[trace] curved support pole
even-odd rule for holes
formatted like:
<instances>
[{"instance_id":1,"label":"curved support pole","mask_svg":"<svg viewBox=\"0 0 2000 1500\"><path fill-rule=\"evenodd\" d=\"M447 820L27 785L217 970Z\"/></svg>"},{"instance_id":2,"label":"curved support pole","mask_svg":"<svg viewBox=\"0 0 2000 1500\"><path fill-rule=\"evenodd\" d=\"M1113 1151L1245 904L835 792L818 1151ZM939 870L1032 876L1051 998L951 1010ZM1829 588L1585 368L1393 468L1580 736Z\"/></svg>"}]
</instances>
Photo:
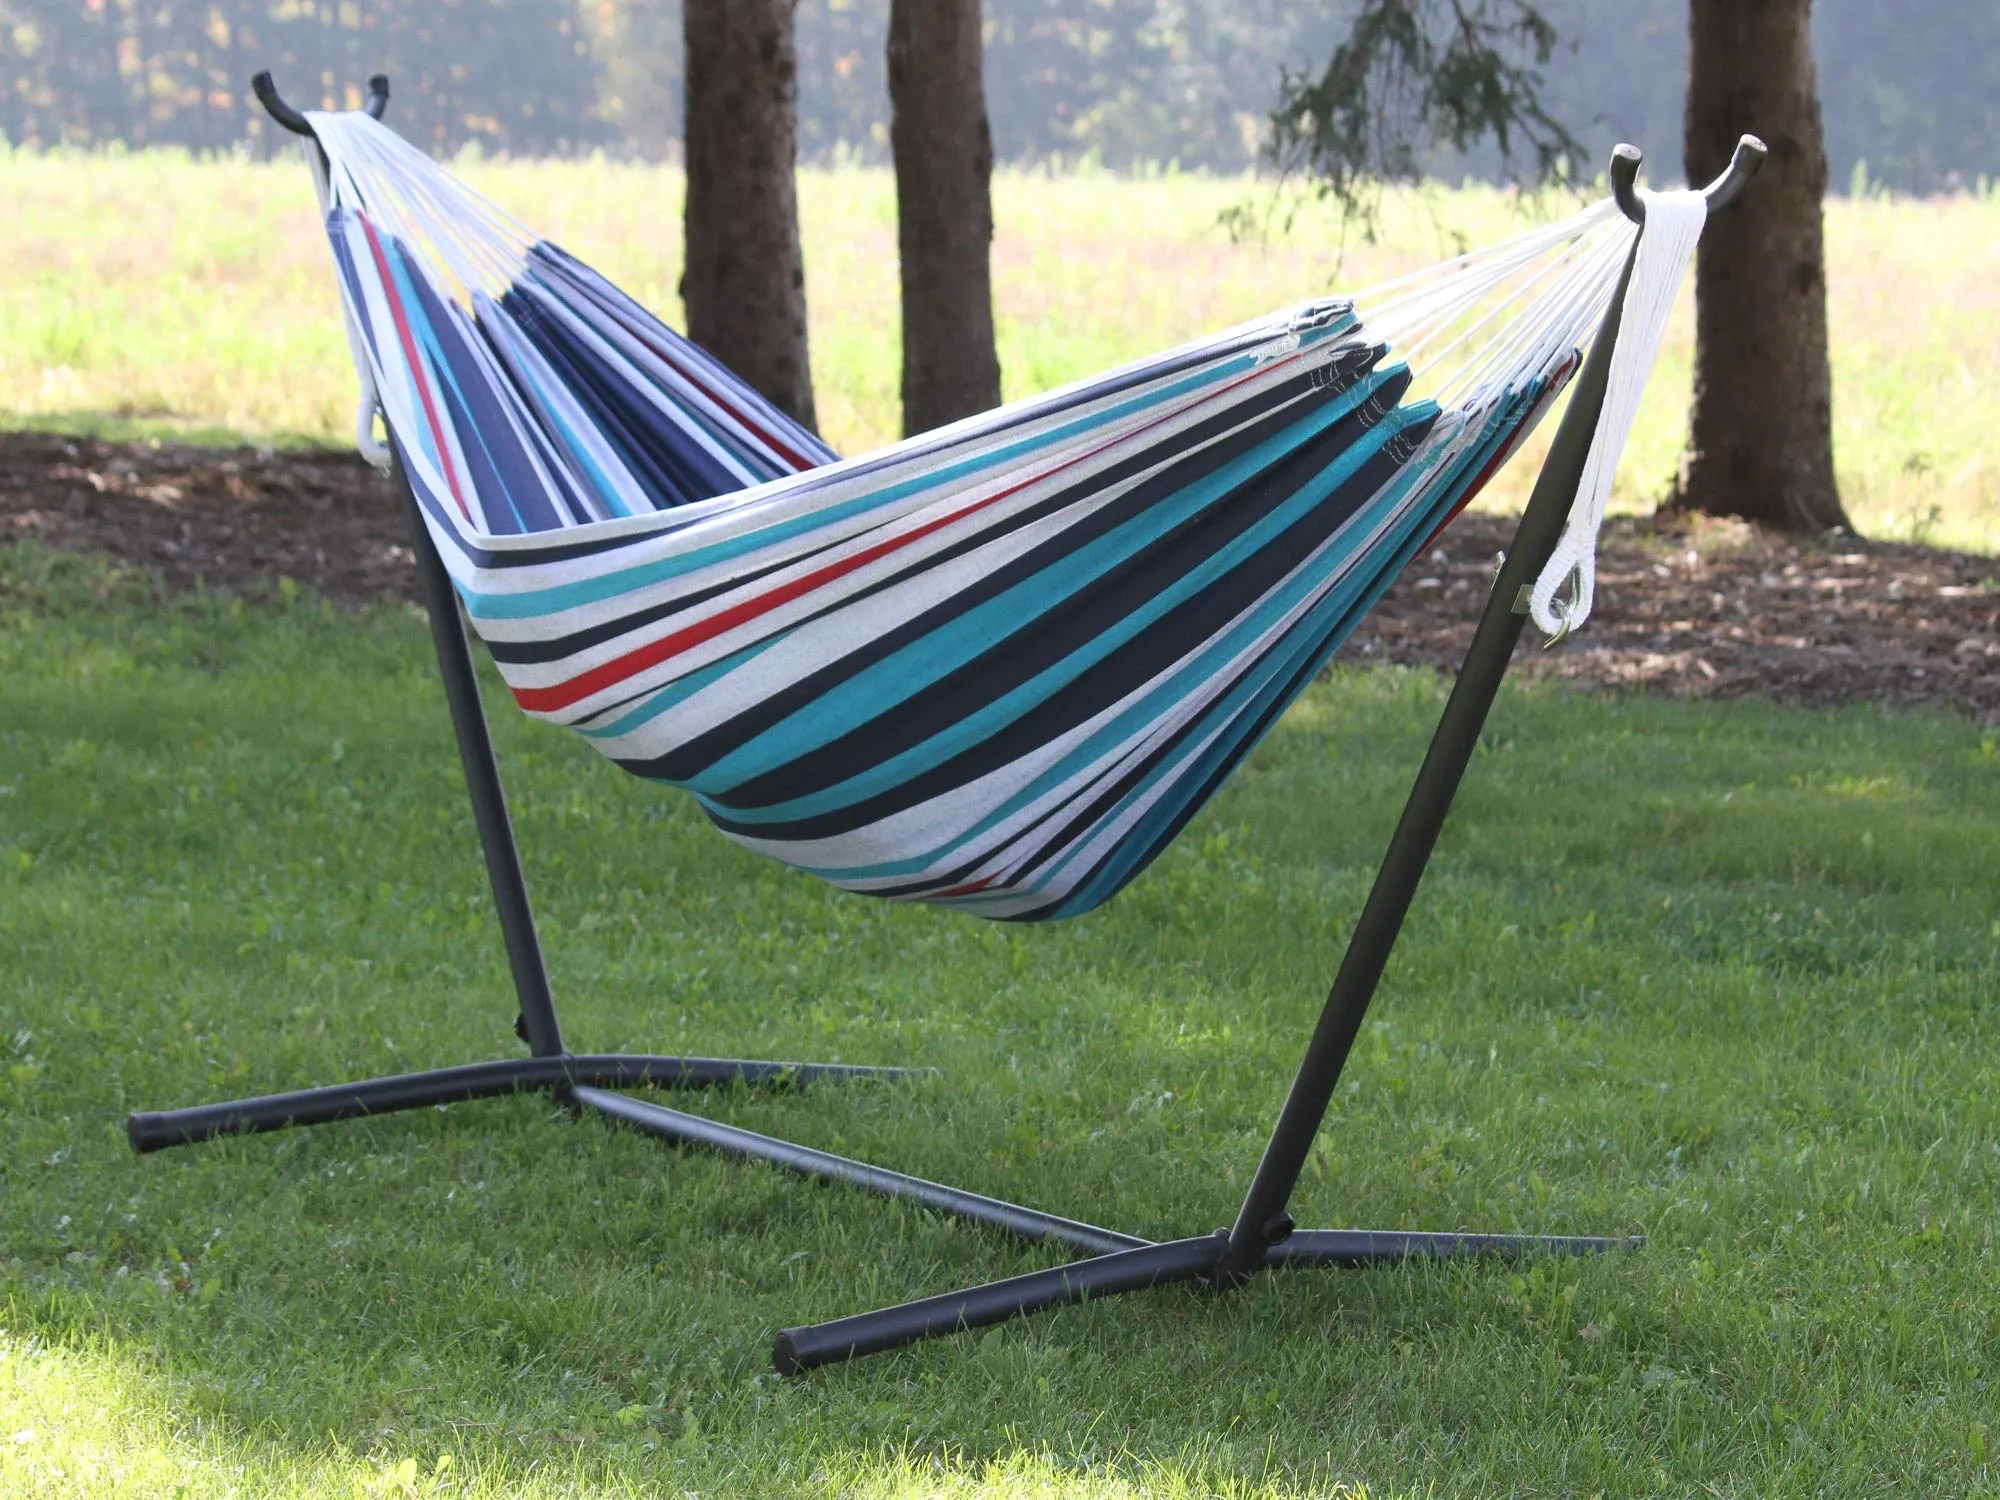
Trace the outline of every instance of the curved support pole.
<instances>
[{"instance_id":1,"label":"curved support pole","mask_svg":"<svg viewBox=\"0 0 2000 1500\"><path fill-rule=\"evenodd\" d=\"M1704 189L1708 210L1712 214L1730 204L1757 173L1768 155L1768 147L1762 139L1752 134L1745 134L1739 140L1727 169Z\"/></svg>"},{"instance_id":2,"label":"curved support pole","mask_svg":"<svg viewBox=\"0 0 2000 1500\"><path fill-rule=\"evenodd\" d=\"M276 122L287 130L302 136L311 137L313 132L309 123L301 113L289 105L278 93L271 73L266 69L254 75L251 86L254 95ZM372 119L381 119L386 109L390 95L390 80L387 74L378 74L370 77L363 109Z\"/></svg>"},{"instance_id":3,"label":"curved support pole","mask_svg":"<svg viewBox=\"0 0 2000 1500\"><path fill-rule=\"evenodd\" d=\"M1766 144L1757 136L1746 134L1740 138L1726 170L1703 189L1709 213L1713 214L1733 202L1761 166L1769 153ZM1636 190L1637 173L1643 157L1638 148L1621 143L1614 149L1609 173L1614 197L1623 213L1634 223L1644 225L1645 207Z\"/></svg>"},{"instance_id":4,"label":"curved support pole","mask_svg":"<svg viewBox=\"0 0 2000 1500\"><path fill-rule=\"evenodd\" d=\"M252 91L258 100L277 123L295 134L310 137L313 133L309 124L301 114L286 103L278 93L271 73L266 70L257 73L252 80Z\"/></svg>"},{"instance_id":5,"label":"curved support pole","mask_svg":"<svg viewBox=\"0 0 2000 1500\"><path fill-rule=\"evenodd\" d=\"M1644 204L1637 195L1636 184L1637 173L1643 160L1643 153L1638 147L1625 143L1621 143L1613 149L1609 172L1614 197L1624 215L1636 224L1643 225L1645 218Z\"/></svg>"}]
</instances>

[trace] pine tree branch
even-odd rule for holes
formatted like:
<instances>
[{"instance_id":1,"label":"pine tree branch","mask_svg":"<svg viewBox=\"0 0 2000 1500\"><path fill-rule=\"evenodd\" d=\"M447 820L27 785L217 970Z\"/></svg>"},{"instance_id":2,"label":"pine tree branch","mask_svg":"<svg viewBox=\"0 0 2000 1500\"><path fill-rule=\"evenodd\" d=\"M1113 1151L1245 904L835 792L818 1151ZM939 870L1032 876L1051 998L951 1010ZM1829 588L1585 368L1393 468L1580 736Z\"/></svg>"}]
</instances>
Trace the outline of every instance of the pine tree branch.
<instances>
[{"instance_id":1,"label":"pine tree branch","mask_svg":"<svg viewBox=\"0 0 2000 1500\"><path fill-rule=\"evenodd\" d=\"M1585 154L1578 139L1542 102L1543 71L1559 42L1558 30L1534 0L1361 0L1349 31L1317 75L1283 70L1278 103L1271 114L1266 153L1285 175L1302 175L1372 235L1383 187L1420 180L1425 162L1441 147L1463 154L1491 139L1510 172L1539 186L1562 179L1566 163Z\"/></svg>"}]
</instances>

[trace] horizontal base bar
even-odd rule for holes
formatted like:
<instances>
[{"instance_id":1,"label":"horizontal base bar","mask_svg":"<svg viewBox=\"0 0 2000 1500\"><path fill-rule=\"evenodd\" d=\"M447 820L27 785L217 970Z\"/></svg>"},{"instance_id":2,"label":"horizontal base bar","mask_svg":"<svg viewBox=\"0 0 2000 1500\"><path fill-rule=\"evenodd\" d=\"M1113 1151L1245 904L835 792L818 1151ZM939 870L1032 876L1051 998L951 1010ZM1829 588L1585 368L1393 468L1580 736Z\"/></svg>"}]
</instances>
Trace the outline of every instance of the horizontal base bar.
<instances>
[{"instance_id":1,"label":"horizontal base bar","mask_svg":"<svg viewBox=\"0 0 2000 1500\"><path fill-rule=\"evenodd\" d=\"M1355 1268L1402 1260L1513 1259L1548 1256L1578 1256L1642 1249L1644 1237L1554 1236L1429 1232L1330 1230L1298 1230L1265 1253L1268 1268L1301 1268L1319 1266Z\"/></svg>"},{"instance_id":2,"label":"horizontal base bar","mask_svg":"<svg viewBox=\"0 0 2000 1500\"><path fill-rule=\"evenodd\" d=\"M781 1375L795 1374L823 1365L887 1351L926 1339L987 1326L1059 1305L1176 1282L1202 1280L1211 1275L1226 1246L1226 1235L1211 1235L1149 1245L824 1323L784 1329L773 1340L773 1364Z\"/></svg>"},{"instance_id":3,"label":"horizontal base bar","mask_svg":"<svg viewBox=\"0 0 2000 1500\"><path fill-rule=\"evenodd\" d=\"M999 1229L1031 1242L1054 1241L1090 1256L1147 1245L1145 1240L867 1164L606 1091L617 1087L691 1088L731 1083L792 1086L834 1081L896 1081L934 1073L925 1069L604 1054L518 1059L468 1065L172 1111L131 1114L127 1134L135 1150L146 1152L228 1135L268 1131L534 1090L549 1090L565 1100L661 1139L765 1162L803 1175L849 1184Z\"/></svg>"},{"instance_id":4,"label":"horizontal base bar","mask_svg":"<svg viewBox=\"0 0 2000 1500\"><path fill-rule=\"evenodd\" d=\"M1056 1306L1178 1282L1213 1282L1228 1241L1226 1230L1206 1236L1148 1245L850 1317L782 1330L773 1341L773 1363L779 1374L794 1374L826 1364L892 1350L926 1339L993 1325ZM1337 1231L1298 1231L1267 1252L1265 1268L1352 1267L1415 1259L1521 1258L1537 1255L1576 1255L1640 1248L1643 1238Z\"/></svg>"},{"instance_id":5,"label":"horizontal base bar","mask_svg":"<svg viewBox=\"0 0 2000 1500\"><path fill-rule=\"evenodd\" d=\"M1108 1252L1151 1248L1143 1239L874 1166L737 1127L591 1087L579 1087L572 1092L575 1102L629 1127L667 1141L759 1161L806 1176L843 1183L887 1196L917 1202L931 1209L1000 1230L1030 1242L1054 1241L1099 1257Z\"/></svg>"},{"instance_id":6,"label":"horizontal base bar","mask_svg":"<svg viewBox=\"0 0 2000 1500\"><path fill-rule=\"evenodd\" d=\"M141 1153L223 1136L276 1130L535 1090L567 1092L576 1087L680 1089L726 1085L799 1086L832 1081L897 1081L934 1074L935 1070L626 1054L584 1054L510 1059L393 1076L170 1111L132 1113L126 1125L132 1147Z\"/></svg>"},{"instance_id":7,"label":"horizontal base bar","mask_svg":"<svg viewBox=\"0 0 2000 1500\"><path fill-rule=\"evenodd\" d=\"M901 1080L935 1070L616 1054L589 1054L495 1061L170 1111L131 1114L128 1137L141 1153L233 1134L261 1132L533 1090L546 1090L618 1123L675 1144L719 1152L915 1203L1034 1242L1062 1243L1091 1257L1067 1265L833 1321L782 1330L772 1354L779 1373L789 1374L1023 1316L1047 1308L1177 1282L1214 1282L1227 1245L1227 1232L1158 1243L893 1171L609 1091L618 1088L700 1088L732 1083L795 1087L822 1081ZM1330 1230L1294 1232L1266 1253L1265 1268L1356 1267L1395 1261L1594 1254L1641 1247L1643 1239Z\"/></svg>"}]
</instances>

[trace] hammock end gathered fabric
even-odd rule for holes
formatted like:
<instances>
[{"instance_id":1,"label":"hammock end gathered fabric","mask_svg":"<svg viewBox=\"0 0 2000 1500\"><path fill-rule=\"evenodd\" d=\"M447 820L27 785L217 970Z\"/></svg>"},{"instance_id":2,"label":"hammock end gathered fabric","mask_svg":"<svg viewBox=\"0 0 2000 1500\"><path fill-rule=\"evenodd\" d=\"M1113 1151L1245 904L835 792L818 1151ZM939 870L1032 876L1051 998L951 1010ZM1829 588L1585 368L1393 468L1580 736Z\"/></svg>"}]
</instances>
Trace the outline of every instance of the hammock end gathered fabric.
<instances>
[{"instance_id":1,"label":"hammock end gathered fabric","mask_svg":"<svg viewBox=\"0 0 2000 1500\"><path fill-rule=\"evenodd\" d=\"M1563 569L1559 559L1553 561L1540 580L1527 591L1527 611L1545 637L1541 649L1552 650L1588 618L1594 599L1594 569L1587 570L1581 562L1573 562ZM1557 593L1566 588L1568 596L1558 599Z\"/></svg>"},{"instance_id":2,"label":"hammock end gathered fabric","mask_svg":"<svg viewBox=\"0 0 2000 1500\"><path fill-rule=\"evenodd\" d=\"M1638 190L1643 223L1624 299L1603 404L1565 531L1534 587L1530 615L1551 646L1586 623L1594 602L1595 553L1618 464L1632 428L1676 298L1708 215L1710 201L1703 192L1691 189L1660 192ZM1569 597L1558 606L1557 594L1570 584Z\"/></svg>"},{"instance_id":3,"label":"hammock end gathered fabric","mask_svg":"<svg viewBox=\"0 0 2000 1500\"><path fill-rule=\"evenodd\" d=\"M394 458L391 448L375 436L375 420L381 413L380 405L371 389L357 402L355 439L357 450L362 458L373 467L386 474L392 470Z\"/></svg>"}]
</instances>

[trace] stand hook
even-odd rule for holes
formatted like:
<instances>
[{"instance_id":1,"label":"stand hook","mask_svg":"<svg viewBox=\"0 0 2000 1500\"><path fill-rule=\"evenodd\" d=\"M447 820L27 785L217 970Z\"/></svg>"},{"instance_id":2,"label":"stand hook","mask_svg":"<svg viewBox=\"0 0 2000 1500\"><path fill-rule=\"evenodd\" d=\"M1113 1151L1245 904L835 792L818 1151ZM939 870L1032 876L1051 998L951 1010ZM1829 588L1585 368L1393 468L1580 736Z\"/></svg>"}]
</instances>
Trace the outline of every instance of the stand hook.
<instances>
[{"instance_id":1,"label":"stand hook","mask_svg":"<svg viewBox=\"0 0 2000 1500\"><path fill-rule=\"evenodd\" d=\"M1755 135L1745 134L1740 138L1726 170L1702 190L1711 214L1733 202L1761 166L1769 153L1766 144ZM1614 197L1623 213L1634 223L1644 225L1645 207L1636 190L1636 178L1644 154L1636 147L1622 143L1614 148L1609 173Z\"/></svg>"},{"instance_id":2,"label":"stand hook","mask_svg":"<svg viewBox=\"0 0 2000 1500\"><path fill-rule=\"evenodd\" d=\"M287 103L278 93L271 72L266 70L255 74L251 83L253 94L277 123L295 134L310 137L314 133L303 115ZM368 92L362 108L372 118L379 120L385 112L390 93L390 80L387 74L375 74L368 81Z\"/></svg>"}]
</instances>

